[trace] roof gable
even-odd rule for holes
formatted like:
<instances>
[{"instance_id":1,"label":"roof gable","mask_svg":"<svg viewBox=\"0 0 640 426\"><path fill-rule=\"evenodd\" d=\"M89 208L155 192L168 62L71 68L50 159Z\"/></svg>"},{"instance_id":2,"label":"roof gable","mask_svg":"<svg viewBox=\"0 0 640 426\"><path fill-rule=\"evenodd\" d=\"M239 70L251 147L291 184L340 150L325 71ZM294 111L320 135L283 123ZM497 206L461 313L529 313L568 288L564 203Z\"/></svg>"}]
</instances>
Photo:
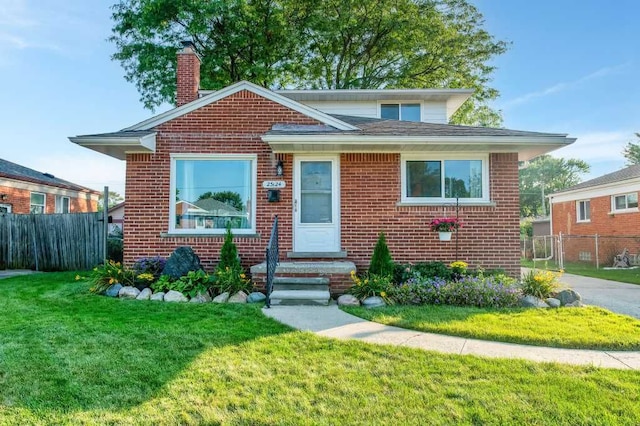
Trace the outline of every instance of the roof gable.
<instances>
[{"instance_id":1,"label":"roof gable","mask_svg":"<svg viewBox=\"0 0 640 426\"><path fill-rule=\"evenodd\" d=\"M124 129L122 131L132 131L149 130L169 121L182 116L205 106L244 90L249 91L316 120L340 130L358 130L356 127L339 119L264 88L246 81L241 81L215 92L209 94L187 104L173 109Z\"/></svg>"}]
</instances>

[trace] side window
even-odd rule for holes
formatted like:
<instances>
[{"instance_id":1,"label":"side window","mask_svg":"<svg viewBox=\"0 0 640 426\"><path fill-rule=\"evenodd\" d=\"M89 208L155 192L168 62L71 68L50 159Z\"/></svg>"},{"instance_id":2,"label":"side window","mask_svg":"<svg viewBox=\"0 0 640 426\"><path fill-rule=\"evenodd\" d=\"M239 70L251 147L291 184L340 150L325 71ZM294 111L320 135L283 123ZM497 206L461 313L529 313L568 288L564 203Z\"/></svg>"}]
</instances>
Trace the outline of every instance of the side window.
<instances>
[{"instance_id":1,"label":"side window","mask_svg":"<svg viewBox=\"0 0 640 426\"><path fill-rule=\"evenodd\" d=\"M45 208L46 196L42 193L32 192L30 195L30 213L37 214L41 214L45 213Z\"/></svg>"}]
</instances>

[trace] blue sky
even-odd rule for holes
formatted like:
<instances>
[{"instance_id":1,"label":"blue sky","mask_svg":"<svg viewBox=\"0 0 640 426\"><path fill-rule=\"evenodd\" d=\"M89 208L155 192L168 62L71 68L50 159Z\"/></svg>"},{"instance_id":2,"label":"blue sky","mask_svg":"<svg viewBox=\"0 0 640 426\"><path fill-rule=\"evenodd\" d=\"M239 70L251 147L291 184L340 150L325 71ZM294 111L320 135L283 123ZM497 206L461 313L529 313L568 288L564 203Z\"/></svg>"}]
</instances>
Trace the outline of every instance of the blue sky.
<instances>
[{"instance_id":1,"label":"blue sky","mask_svg":"<svg viewBox=\"0 0 640 426\"><path fill-rule=\"evenodd\" d=\"M640 13L640 2L629 0L610 2L587 0L473 0L485 17L485 28L497 37L512 43L508 52L497 58L493 84L502 94L493 106L503 111L505 127L522 130L566 133L579 139L574 145L555 152L556 156L582 158L592 166L591 177L617 170L625 164L621 152L626 142L635 141L634 132L640 132L640 58L638 17ZM110 6L116 0L0 0L0 111L2 130L0 157L96 189L106 185L120 193L124 192L125 163L77 146L67 140L68 136L117 130L148 118L152 113L142 107L134 85L125 81L120 64L109 59L115 48L106 41L111 31Z\"/></svg>"}]
</instances>

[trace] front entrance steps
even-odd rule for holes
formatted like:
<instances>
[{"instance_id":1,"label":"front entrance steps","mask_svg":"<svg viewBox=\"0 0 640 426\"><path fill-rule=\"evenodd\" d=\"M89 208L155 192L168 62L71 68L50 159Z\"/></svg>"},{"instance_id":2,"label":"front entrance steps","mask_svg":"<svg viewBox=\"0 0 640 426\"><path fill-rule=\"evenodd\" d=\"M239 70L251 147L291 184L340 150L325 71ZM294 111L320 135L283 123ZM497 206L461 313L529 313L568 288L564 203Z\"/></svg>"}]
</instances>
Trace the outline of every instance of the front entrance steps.
<instances>
[{"instance_id":1,"label":"front entrance steps","mask_svg":"<svg viewBox=\"0 0 640 426\"><path fill-rule=\"evenodd\" d=\"M356 270L355 263L348 261L307 261L305 262L280 262L275 272L271 301L271 305L328 305L332 296L335 297L345 292L352 284L350 276L351 272ZM266 289L266 262L251 267L251 272L253 279L257 286Z\"/></svg>"}]
</instances>

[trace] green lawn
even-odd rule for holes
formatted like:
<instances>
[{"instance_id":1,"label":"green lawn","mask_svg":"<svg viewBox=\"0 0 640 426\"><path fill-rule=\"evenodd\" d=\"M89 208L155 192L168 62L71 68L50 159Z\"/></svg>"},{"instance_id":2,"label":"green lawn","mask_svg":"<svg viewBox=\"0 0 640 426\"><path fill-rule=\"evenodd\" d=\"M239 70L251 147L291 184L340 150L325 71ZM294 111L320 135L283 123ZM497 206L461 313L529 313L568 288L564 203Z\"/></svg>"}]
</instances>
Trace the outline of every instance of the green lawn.
<instances>
[{"instance_id":1,"label":"green lawn","mask_svg":"<svg viewBox=\"0 0 640 426\"><path fill-rule=\"evenodd\" d=\"M640 320L627 316L616 314L598 307L549 309L532 309L520 308L504 309L440 306L389 306L384 308L368 309L357 307L344 307L344 311L375 322L414 330L487 340L567 348L617 350L640 350Z\"/></svg>"},{"instance_id":2,"label":"green lawn","mask_svg":"<svg viewBox=\"0 0 640 426\"><path fill-rule=\"evenodd\" d=\"M0 424L249 424L253 425L302 424L640 424L640 371L626 371L437 354L414 349L329 340L307 333L293 331L263 316L259 308L252 306L173 304L119 300L88 294L88 284L74 282L72 273L54 273L0 280Z\"/></svg>"},{"instance_id":3,"label":"green lawn","mask_svg":"<svg viewBox=\"0 0 640 426\"><path fill-rule=\"evenodd\" d=\"M634 269L596 269L594 266L582 263L567 263L565 265L564 272L571 274L586 276L633 284L640 284L640 268ZM556 264L546 263L543 261L535 262L535 267L538 269L558 270ZM521 264L523 267L534 268L534 262L526 259L521 259Z\"/></svg>"}]
</instances>

